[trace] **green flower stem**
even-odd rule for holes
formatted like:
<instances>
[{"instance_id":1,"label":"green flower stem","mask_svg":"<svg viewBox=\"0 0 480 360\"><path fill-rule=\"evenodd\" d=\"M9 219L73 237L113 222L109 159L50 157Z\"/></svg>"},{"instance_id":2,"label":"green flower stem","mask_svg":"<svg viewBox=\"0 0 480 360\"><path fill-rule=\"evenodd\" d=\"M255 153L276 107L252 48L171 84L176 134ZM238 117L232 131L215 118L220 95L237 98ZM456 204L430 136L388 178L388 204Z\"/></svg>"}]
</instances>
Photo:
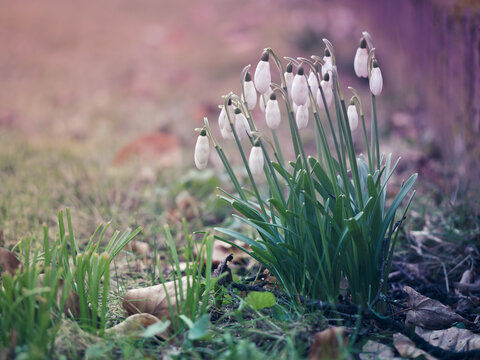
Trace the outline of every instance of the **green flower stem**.
<instances>
[{"instance_id":1,"label":"green flower stem","mask_svg":"<svg viewBox=\"0 0 480 360\"><path fill-rule=\"evenodd\" d=\"M273 168L270 158L263 142L264 141L260 141L260 145L262 149L266 162L266 164L271 174L273 179L279 196L281 200L283 205L286 206L286 200L285 198L281 187L277 176L274 169ZM281 165L283 168L283 163Z\"/></svg>"},{"instance_id":2,"label":"green flower stem","mask_svg":"<svg viewBox=\"0 0 480 360\"><path fill-rule=\"evenodd\" d=\"M249 177L251 183L259 204L263 213L266 214L268 213L265 210L264 204L259 192L252 174L247 160L245 155L239 138L233 125L234 124L230 122L230 124L235 140L243 161Z\"/></svg>"},{"instance_id":3,"label":"green flower stem","mask_svg":"<svg viewBox=\"0 0 480 360\"><path fill-rule=\"evenodd\" d=\"M214 146L225 168L231 179L233 184L239 195L242 200L247 201L247 198L232 168L231 167L229 162L223 150L218 142L215 138L213 134L209 125L208 119L206 117L204 118L205 128L208 133L214 144ZM228 111L226 111L227 117L230 124L232 126L231 120Z\"/></svg>"},{"instance_id":4,"label":"green flower stem","mask_svg":"<svg viewBox=\"0 0 480 360\"><path fill-rule=\"evenodd\" d=\"M287 93L287 90L285 78L285 71L282 63L280 59L274 51L270 48L265 48L264 51L266 51L272 55L275 63L279 72L281 81L281 86Z\"/></svg>"},{"instance_id":5,"label":"green flower stem","mask_svg":"<svg viewBox=\"0 0 480 360\"><path fill-rule=\"evenodd\" d=\"M278 156L280 163L282 166L283 167L285 163L283 155L281 149L279 141L275 130L273 128L272 131L272 138L273 136L276 152L278 155Z\"/></svg>"},{"instance_id":6,"label":"green flower stem","mask_svg":"<svg viewBox=\"0 0 480 360\"><path fill-rule=\"evenodd\" d=\"M372 124L372 128L373 130L374 128L374 134L372 129L372 136L376 136L374 137L375 141L372 140L372 153L374 144L375 146L377 165L377 169L380 170L380 160L379 139L378 126L377 119L377 115L375 99L375 95L371 94L372 114L373 119Z\"/></svg>"}]
</instances>

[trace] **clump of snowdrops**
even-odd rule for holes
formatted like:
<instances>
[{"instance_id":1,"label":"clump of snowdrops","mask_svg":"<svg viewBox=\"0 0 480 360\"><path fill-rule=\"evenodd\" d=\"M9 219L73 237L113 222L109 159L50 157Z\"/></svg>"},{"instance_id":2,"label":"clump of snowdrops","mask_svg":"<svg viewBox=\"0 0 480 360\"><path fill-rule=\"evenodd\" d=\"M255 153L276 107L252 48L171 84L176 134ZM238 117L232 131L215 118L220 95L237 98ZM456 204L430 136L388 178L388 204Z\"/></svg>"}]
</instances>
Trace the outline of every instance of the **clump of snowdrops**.
<instances>
[{"instance_id":1,"label":"clump of snowdrops","mask_svg":"<svg viewBox=\"0 0 480 360\"><path fill-rule=\"evenodd\" d=\"M228 228L216 228L220 239L236 246L232 239L238 239L249 245L250 251L241 248L268 269L281 283L286 292L293 297L299 295L335 302L340 294L348 294L354 303L381 309L396 240L414 194L410 191L417 177L416 173L406 180L387 207L386 195L388 184L399 160L393 162L391 154L380 153L376 98L381 95L383 84L382 75L370 35L364 32L354 58L354 69L357 76L368 78L371 100L371 119L366 119L362 100L356 90L350 87L351 97L347 103L340 85L333 45L324 38L325 49L323 57L313 55L310 59L285 57L281 60L272 49L265 49L252 78L247 65L241 73L241 94L225 94L218 121L222 138L236 143L247 173L246 184L235 171L205 117L205 127L200 129L194 155L196 166L200 169L206 168L209 157L209 144L211 140L235 188L235 193L223 192L222 198L228 201L240 215L232 215L256 231L257 236L251 237ZM288 145L279 141L275 130L282 126L289 126L294 158L287 162L283 155L282 146ZM307 156L302 139L302 131L315 131L317 151L316 156ZM356 154L352 131L362 131L366 154ZM251 112L259 102L266 119L254 119ZM268 195L262 197L258 182L262 176L268 187ZM255 124L264 120L272 134L260 132ZM272 82L272 62L278 73L279 83ZM341 278L347 278L349 288L341 289ZM313 121L313 130L305 130Z\"/></svg>"}]
</instances>

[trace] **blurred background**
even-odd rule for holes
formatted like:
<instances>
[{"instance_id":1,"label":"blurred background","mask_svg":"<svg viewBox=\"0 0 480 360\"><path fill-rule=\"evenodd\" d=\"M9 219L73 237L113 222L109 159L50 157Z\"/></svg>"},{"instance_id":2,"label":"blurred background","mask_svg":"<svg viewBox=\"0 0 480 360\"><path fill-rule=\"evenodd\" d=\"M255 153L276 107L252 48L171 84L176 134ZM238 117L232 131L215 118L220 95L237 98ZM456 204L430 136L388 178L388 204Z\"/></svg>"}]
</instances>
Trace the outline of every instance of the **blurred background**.
<instances>
[{"instance_id":1,"label":"blurred background","mask_svg":"<svg viewBox=\"0 0 480 360\"><path fill-rule=\"evenodd\" d=\"M421 183L434 186L444 195L476 196L479 175L480 143L477 139L480 131L480 0L433 0L375 1L264 0L248 1L220 0L205 1L105 0L100 1L28 0L0 0L0 146L3 154L2 177L14 182L15 172L9 172L19 161L27 164L33 152L60 150L64 155L45 167L40 161L27 165L30 176L42 177L42 171L57 171L69 177L68 158L80 158L94 162L101 172L141 162L143 175L152 178L171 165L193 166L194 127L202 126L203 116L216 120L222 95L230 91L239 92L239 73L246 64L256 65L264 47L272 47L281 56L298 56L323 55L322 37L330 39L336 50L337 63L343 85L351 85L360 91L369 109L368 83L355 78L352 63L362 31L368 31L373 37L384 79L384 90L377 102L385 151L404 157L402 169L408 173L419 172ZM92 180L75 172L74 176L80 183ZM10 215L3 204L4 219ZM15 158L23 150L27 155Z\"/></svg>"}]
</instances>

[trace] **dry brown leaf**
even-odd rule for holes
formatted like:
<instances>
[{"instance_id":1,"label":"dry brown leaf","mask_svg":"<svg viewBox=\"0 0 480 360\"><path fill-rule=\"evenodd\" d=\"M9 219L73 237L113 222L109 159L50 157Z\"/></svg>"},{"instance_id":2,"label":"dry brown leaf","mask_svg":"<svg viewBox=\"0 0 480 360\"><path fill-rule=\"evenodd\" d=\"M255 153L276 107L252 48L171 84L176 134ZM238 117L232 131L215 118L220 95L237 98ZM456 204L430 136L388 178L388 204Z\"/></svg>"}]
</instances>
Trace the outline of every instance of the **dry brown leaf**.
<instances>
[{"instance_id":1,"label":"dry brown leaf","mask_svg":"<svg viewBox=\"0 0 480 360\"><path fill-rule=\"evenodd\" d=\"M18 268L20 268L22 265L15 254L6 249L2 248L0 248L0 269L1 273L7 272L13 276Z\"/></svg>"},{"instance_id":2,"label":"dry brown leaf","mask_svg":"<svg viewBox=\"0 0 480 360\"><path fill-rule=\"evenodd\" d=\"M230 254L234 255L233 263L237 264L243 261L243 259L247 259L249 258L248 254L238 248L237 247L221 241L215 241L214 244L212 256L212 265L217 266ZM250 252L250 246L238 240L233 242L239 246Z\"/></svg>"},{"instance_id":3,"label":"dry brown leaf","mask_svg":"<svg viewBox=\"0 0 480 360\"><path fill-rule=\"evenodd\" d=\"M440 330L426 330L418 326L414 331L421 337L432 345L447 350L456 352L480 349L480 335L474 333L466 329L461 329L456 327ZM415 358L421 355L428 359L432 360L437 359L416 347L412 340L399 333L393 334L394 345L402 357Z\"/></svg>"},{"instance_id":4,"label":"dry brown leaf","mask_svg":"<svg viewBox=\"0 0 480 360\"><path fill-rule=\"evenodd\" d=\"M137 241L133 240L135 241L132 241L126 246L127 250L131 250L134 253L140 256L145 264L147 263L147 256L149 252L150 247L148 243Z\"/></svg>"},{"instance_id":5,"label":"dry brown leaf","mask_svg":"<svg viewBox=\"0 0 480 360\"><path fill-rule=\"evenodd\" d=\"M77 294L71 289L68 295L63 311L65 315L69 317L73 315L73 317L80 317L80 311L79 298ZM63 287L63 279L59 279L59 283L57 293L57 306L60 306L62 297ZM38 285L39 287L43 286L44 273L38 276Z\"/></svg>"},{"instance_id":6,"label":"dry brown leaf","mask_svg":"<svg viewBox=\"0 0 480 360\"><path fill-rule=\"evenodd\" d=\"M125 295L123 305L128 314L145 313L151 314L160 319L170 319L169 300L174 312L178 311L177 307L176 296L180 297L179 281L171 281L165 283L149 287L134 289L128 291ZM187 284L187 277L182 277L181 279L183 294L184 298L186 296Z\"/></svg>"},{"instance_id":7,"label":"dry brown leaf","mask_svg":"<svg viewBox=\"0 0 480 360\"><path fill-rule=\"evenodd\" d=\"M341 349L347 347L347 340L344 327L330 327L325 330L318 332L314 335L314 340L310 351L307 359L314 360L328 360L345 359L344 355Z\"/></svg>"},{"instance_id":8,"label":"dry brown leaf","mask_svg":"<svg viewBox=\"0 0 480 360\"><path fill-rule=\"evenodd\" d=\"M179 163L181 159L181 143L179 137L173 133L160 131L153 133L144 135L135 139L118 151L113 162L115 166L122 165L133 161L134 160L142 164L144 163L157 168L162 168L172 166Z\"/></svg>"},{"instance_id":9,"label":"dry brown leaf","mask_svg":"<svg viewBox=\"0 0 480 360\"><path fill-rule=\"evenodd\" d=\"M128 317L122 322L106 330L106 334L113 335L123 335L136 337L140 337L143 330L149 326L156 323L160 321L156 316L146 313L142 313L138 314L135 314ZM166 334L160 333L156 335L164 339L166 336Z\"/></svg>"},{"instance_id":10,"label":"dry brown leaf","mask_svg":"<svg viewBox=\"0 0 480 360\"><path fill-rule=\"evenodd\" d=\"M393 342L395 347L400 355L404 358L416 358L423 355L426 359L431 360L435 360L436 358L428 354L422 350L417 348L412 340L400 333L393 334Z\"/></svg>"},{"instance_id":11,"label":"dry brown leaf","mask_svg":"<svg viewBox=\"0 0 480 360\"><path fill-rule=\"evenodd\" d=\"M367 360L388 359L395 359L393 349L388 346L384 344L370 340L368 340L362 348L362 352L359 356L361 360Z\"/></svg>"},{"instance_id":12,"label":"dry brown leaf","mask_svg":"<svg viewBox=\"0 0 480 360\"><path fill-rule=\"evenodd\" d=\"M408 295L408 299L407 303L411 310L407 314L405 322L408 327L417 325L427 329L435 330L438 329L444 329L449 327L456 322L461 322L465 324L470 324L470 322L459 315L454 311L440 302L422 295L410 287L408 286L404 286L404 290Z\"/></svg>"},{"instance_id":13,"label":"dry brown leaf","mask_svg":"<svg viewBox=\"0 0 480 360\"><path fill-rule=\"evenodd\" d=\"M416 333L431 344L446 350L457 351L455 352L480 349L480 335L474 333L469 330L452 327L451 328L442 330L427 330L420 328L416 328Z\"/></svg>"}]
</instances>

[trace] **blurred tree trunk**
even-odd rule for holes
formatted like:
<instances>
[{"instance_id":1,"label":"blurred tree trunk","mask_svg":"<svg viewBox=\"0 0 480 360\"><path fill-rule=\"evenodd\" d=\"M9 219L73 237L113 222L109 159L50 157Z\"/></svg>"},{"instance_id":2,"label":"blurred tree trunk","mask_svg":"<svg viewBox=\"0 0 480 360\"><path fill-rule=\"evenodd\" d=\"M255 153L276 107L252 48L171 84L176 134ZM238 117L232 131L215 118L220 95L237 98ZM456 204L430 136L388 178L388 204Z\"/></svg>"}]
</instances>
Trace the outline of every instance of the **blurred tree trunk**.
<instances>
[{"instance_id":1,"label":"blurred tree trunk","mask_svg":"<svg viewBox=\"0 0 480 360\"><path fill-rule=\"evenodd\" d=\"M357 8L375 28L371 30L375 39L379 37L381 55L380 60L385 59L389 64L389 68L398 67L398 73L392 77L390 86L398 86L397 91L411 90L405 94L405 101L409 102L408 95L415 94L417 107L426 112L426 123L435 133L435 141L441 151L448 176L454 175L452 186L458 184L465 189L468 184L472 191L480 185L480 38L480 0L406 0L402 1L390 0L365 0L360 2L349 1L350 8ZM387 44L388 53L381 48Z\"/></svg>"}]
</instances>

